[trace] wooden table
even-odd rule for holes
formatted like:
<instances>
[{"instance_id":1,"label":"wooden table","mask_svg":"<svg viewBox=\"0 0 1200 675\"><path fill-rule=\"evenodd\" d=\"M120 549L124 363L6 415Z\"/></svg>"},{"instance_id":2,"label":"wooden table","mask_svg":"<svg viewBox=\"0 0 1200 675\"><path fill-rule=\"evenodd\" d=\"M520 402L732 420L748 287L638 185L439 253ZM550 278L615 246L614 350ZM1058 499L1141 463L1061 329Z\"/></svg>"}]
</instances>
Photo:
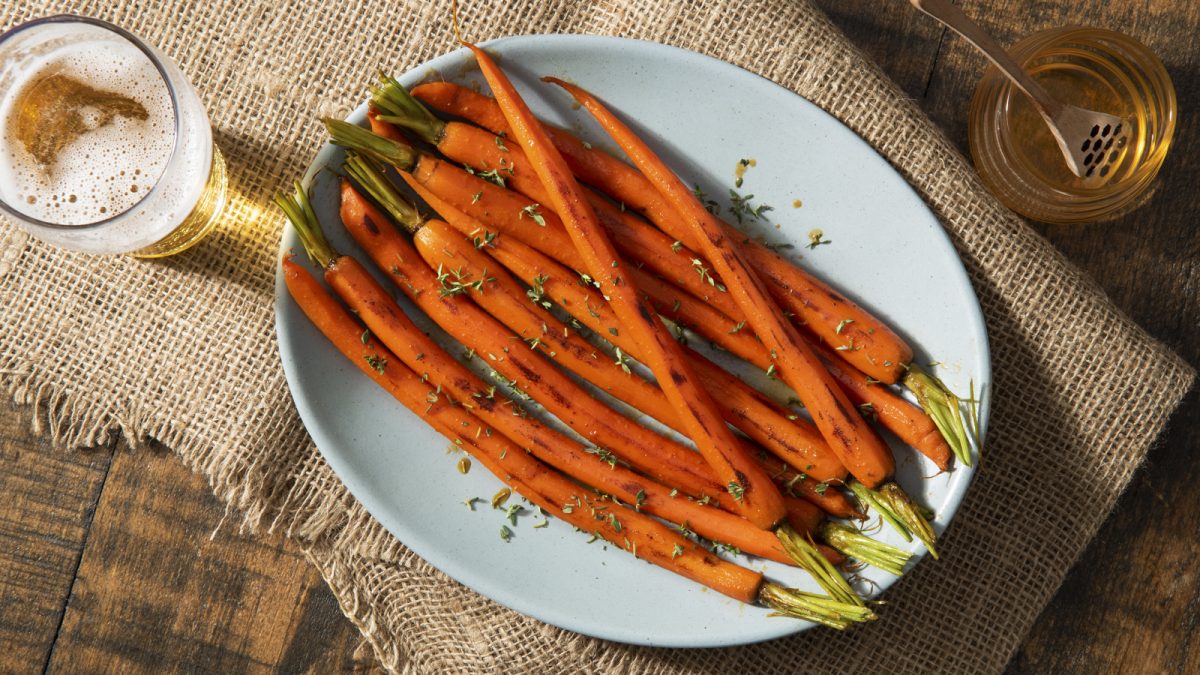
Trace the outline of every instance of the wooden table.
<instances>
[{"instance_id":1,"label":"wooden table","mask_svg":"<svg viewBox=\"0 0 1200 675\"><path fill-rule=\"evenodd\" d=\"M81 452L57 451L30 431L29 412L0 402L0 646L0 670L203 670L207 671L375 669L372 656L317 574L295 547L278 538L243 537L200 478L192 474L165 448L132 451L123 441ZM1192 457L1200 448L1200 397L1192 392L1116 509L1010 662L1009 671L1093 672L1102 669L1149 672L1200 672L1200 565L1197 561L1200 521L1200 463ZM1194 364L1200 363L1200 228L1194 203L1199 177L1200 52L1193 44L1200 27L1200 3L1138 0L1110 4L1101 0L971 0L960 3L1007 44L1035 30L1072 23L1108 27L1135 35L1162 57L1175 81L1183 113L1176 143L1153 201L1121 220L1100 225L1038 228L1067 256L1094 277L1131 317ZM965 112L984 60L900 0L818 0L834 21L926 110L965 151Z\"/></svg>"}]
</instances>

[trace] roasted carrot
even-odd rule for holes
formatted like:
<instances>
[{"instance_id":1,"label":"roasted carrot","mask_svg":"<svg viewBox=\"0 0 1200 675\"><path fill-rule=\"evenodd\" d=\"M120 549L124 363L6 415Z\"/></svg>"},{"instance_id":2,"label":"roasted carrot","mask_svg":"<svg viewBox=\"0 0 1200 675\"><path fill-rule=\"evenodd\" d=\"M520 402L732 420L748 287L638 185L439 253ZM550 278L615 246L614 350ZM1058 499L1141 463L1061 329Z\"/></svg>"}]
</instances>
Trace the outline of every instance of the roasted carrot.
<instances>
[{"instance_id":1,"label":"roasted carrot","mask_svg":"<svg viewBox=\"0 0 1200 675\"><path fill-rule=\"evenodd\" d=\"M563 87L597 119L654 186L686 220L693 239L702 242L701 250L719 272L750 325L769 350L781 376L804 402L826 441L854 476L869 488L879 487L891 477L895 467L890 451L864 421L810 348L802 342L794 327L783 320L777 307L741 252L739 244L729 239L718 221L653 151L591 95L578 87L554 78L545 78L550 82Z\"/></svg>"},{"instance_id":2,"label":"roasted carrot","mask_svg":"<svg viewBox=\"0 0 1200 675\"><path fill-rule=\"evenodd\" d=\"M613 390L619 398L630 381L645 382L628 374L626 356L638 357L637 348L627 337L622 337L612 310L598 297L588 300L591 294L575 282L566 282L566 268L554 267L538 253L528 250L524 260L535 265L541 260L543 272L528 279L532 289L523 293L503 271L488 272L485 292L470 297L519 334L529 333L553 346L564 345L564 355L579 352L590 354L580 368L567 366L602 389ZM725 392L718 406L725 419L778 456L786 457L825 480L841 480L846 472L815 431L802 422L789 420L787 414L743 382L697 354L688 353L699 377L710 390ZM487 236L482 229L474 237L475 242L488 241L479 251L458 231L441 222L431 221L414 236L418 250L430 266L461 270L466 278L480 279L492 261L494 271L496 261L483 252L503 247L509 250L508 241ZM571 311L582 316L576 319L617 346L617 359L598 364L594 349L581 337L574 335L539 303L550 306L552 297L560 302L574 298L588 307L586 313L573 301ZM677 430L682 425L659 390L653 389L658 398L642 408L635 399L622 399ZM444 215L453 219L461 215L440 204ZM614 374L608 366L618 366ZM555 357L560 364L567 360Z\"/></svg>"},{"instance_id":3,"label":"roasted carrot","mask_svg":"<svg viewBox=\"0 0 1200 675\"><path fill-rule=\"evenodd\" d=\"M698 385L678 345L669 335L652 310L629 283L627 275L620 268L621 260L596 218L595 214L567 165L504 73L484 50L460 38L460 42L472 51L508 122L514 139L524 152L548 192L550 203L562 219L591 276L608 296L624 328L631 332L643 355L643 361L651 370L688 429L688 435L697 446L718 479L735 499L743 516L764 529L772 528L786 516L786 508L781 495L760 467L744 453L718 413L708 393Z\"/></svg>"},{"instance_id":4,"label":"roasted carrot","mask_svg":"<svg viewBox=\"0 0 1200 675\"><path fill-rule=\"evenodd\" d=\"M587 439L603 447L598 452L612 452L639 469L694 497L707 496L732 509L735 502L712 476L702 459L690 450L618 414L588 394L475 305L458 296L482 285L479 280L459 280L454 270L437 275L427 267L412 245L392 227L388 218L343 181L341 215L349 233L414 303L506 380L519 383L519 391L532 395L550 412Z\"/></svg>"},{"instance_id":5,"label":"roasted carrot","mask_svg":"<svg viewBox=\"0 0 1200 675\"><path fill-rule=\"evenodd\" d=\"M647 294L657 312L686 322L688 326L734 353L764 368L770 367L767 351L743 322L726 317L742 315L735 305L730 313L731 295L716 292L707 299L721 301L707 304L696 301L694 283L690 294L669 290L669 285L635 268L630 271L635 286ZM875 378L860 376L851 368L836 365L842 361L833 350L823 349L828 368L855 402L870 409L881 424L934 461L943 471L949 467L950 448L929 416L886 389L877 387L867 391L865 383ZM503 161L511 169L508 181L512 187L535 199L545 199L544 190L521 153L512 151L481 129L454 122L443 122L431 117L422 128L427 140L434 142L452 159L482 166L495 165ZM691 280L693 271L719 289L723 287L692 252L648 233L647 228L638 226L632 215L620 212L599 200L591 200L615 240L624 245L623 253L635 260L672 279ZM398 137L389 123L372 119L372 130L390 138ZM846 332L856 321L848 318L835 327L836 334ZM518 203L508 203L499 213L517 213ZM488 205L472 207L476 215L488 214ZM551 216L546 226L556 230L560 223ZM509 224L509 230L519 229L521 223ZM685 259L700 263L689 268ZM502 200L497 195L490 203ZM725 326L736 327L731 333ZM670 305L665 297L673 298Z\"/></svg>"},{"instance_id":6,"label":"roasted carrot","mask_svg":"<svg viewBox=\"0 0 1200 675\"><path fill-rule=\"evenodd\" d=\"M543 80L564 88L597 119L649 181L686 222L692 237L723 279L757 335L768 348L779 373L804 402L822 435L856 480L850 487L865 498L870 490L877 496L872 505L888 511L889 521L905 536L918 536L936 559L934 532L929 524L901 488L892 479L894 461L887 446L867 424L809 346L802 341L794 326L785 320L741 250L740 238L731 239L721 223L648 146L593 96L579 87L549 76Z\"/></svg>"},{"instance_id":7,"label":"roasted carrot","mask_svg":"<svg viewBox=\"0 0 1200 675\"><path fill-rule=\"evenodd\" d=\"M326 279L370 330L353 334L361 344L374 346L376 338L397 351L389 352L393 365L398 360L422 373L420 381L437 387L424 398L426 412L445 404L464 408L511 439L521 441L533 455L572 476L653 515L681 523L681 531L691 531L733 548L788 564L802 564L821 583L840 593L848 589L829 565L812 557L819 553L835 563L843 558L836 550L824 547L796 549L796 537L811 537L821 520L810 518L795 518L802 531L783 531L776 536L754 527L743 519L699 502L676 496L675 491L640 476L524 416L513 414L516 410L497 401L492 389L456 362L412 324L386 292L353 258L337 255L325 241L315 215L292 202L288 212L310 256L324 269ZM606 504L588 506L593 518L606 520L620 533L621 527ZM362 368L384 374L388 369L388 358L368 355ZM492 435L490 427L475 425L472 442L486 444ZM805 505L789 507L792 512L805 513ZM454 428L465 440L461 427L471 427L465 423ZM845 595L859 605L858 597ZM498 457L506 459L507 448ZM353 347L352 339L343 339Z\"/></svg>"},{"instance_id":8,"label":"roasted carrot","mask_svg":"<svg viewBox=\"0 0 1200 675\"><path fill-rule=\"evenodd\" d=\"M541 508L580 529L595 533L634 555L746 603L757 602L764 581L761 574L723 560L653 519L598 497L549 469L509 440L497 434L474 435L466 431L484 428L463 407L450 404L442 395L375 340L364 335L359 324L298 263L284 259L285 281L293 298L310 319L346 357L412 411L469 452L498 477ZM599 520L592 515L600 510L609 513Z\"/></svg>"},{"instance_id":9,"label":"roasted carrot","mask_svg":"<svg viewBox=\"0 0 1200 675\"><path fill-rule=\"evenodd\" d=\"M549 195L521 148L508 146L502 137L491 134L478 127L452 121L444 122L431 115L402 88L387 86L375 89L374 104L398 114L381 114L372 120L372 131L391 139L402 138L391 124L398 120L421 139L434 145L448 158L472 168L477 173L489 173L498 168L506 186L534 200L544 212L550 206ZM583 193L620 254L626 259L665 278L727 314L737 313L737 307L720 281L692 250L612 204L600 195L585 189ZM440 191L431 183L431 189L459 204L464 211L475 218L484 218L484 214L522 214L520 199L511 195L507 201L493 190L485 191L468 202L460 195ZM556 213L544 213L544 228L558 231L563 226ZM578 268L578 262L563 259L564 263ZM518 230L520 224L508 226Z\"/></svg>"},{"instance_id":10,"label":"roasted carrot","mask_svg":"<svg viewBox=\"0 0 1200 675\"><path fill-rule=\"evenodd\" d=\"M894 433L906 444L916 449L932 461L942 471L949 470L952 457L951 448L931 418L922 410L894 393L881 383L847 365L835 356L827 346L822 345L817 348L829 371L865 415L875 418L886 428Z\"/></svg>"},{"instance_id":11,"label":"roasted carrot","mask_svg":"<svg viewBox=\"0 0 1200 675\"><path fill-rule=\"evenodd\" d=\"M466 430L484 428L461 406L452 405L433 387L372 338L363 339L360 325L300 265L285 257L284 276L290 294L314 324L342 354L401 403L467 451L500 479L546 512L583 531L594 532L616 546L640 558L741 601L765 606L792 617L818 622L841 630L852 623L873 620L876 615L860 603L846 603L780 586L763 578L762 574L724 560L656 520L627 507L618 506L565 479L499 434L469 434ZM595 518L595 513L607 511L609 517Z\"/></svg>"},{"instance_id":12,"label":"roasted carrot","mask_svg":"<svg viewBox=\"0 0 1200 675\"><path fill-rule=\"evenodd\" d=\"M834 346L850 345L852 349L838 355L860 370L883 382L894 383L904 376L904 367L912 360L912 349L884 323L831 287L757 242L749 241L744 246L746 258L762 276L774 298L819 337ZM645 215L666 233L693 248L702 247L701 243L672 205L637 171L617 158L593 148L565 130L545 125L546 132L578 178L600 189L627 206ZM440 82L420 85L412 90L412 95L439 111L464 118L494 133L508 133L508 127L494 99L451 83ZM725 235L735 240L745 240L745 235L727 223L722 223Z\"/></svg>"}]
</instances>

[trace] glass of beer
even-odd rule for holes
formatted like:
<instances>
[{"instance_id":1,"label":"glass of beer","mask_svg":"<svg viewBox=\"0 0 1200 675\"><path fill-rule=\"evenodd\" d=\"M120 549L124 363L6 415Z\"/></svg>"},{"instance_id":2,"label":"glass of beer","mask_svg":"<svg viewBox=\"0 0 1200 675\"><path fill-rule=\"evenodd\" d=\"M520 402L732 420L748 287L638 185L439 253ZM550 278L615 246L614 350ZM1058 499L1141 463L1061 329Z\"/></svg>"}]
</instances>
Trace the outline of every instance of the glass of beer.
<instances>
[{"instance_id":1,"label":"glass of beer","mask_svg":"<svg viewBox=\"0 0 1200 675\"><path fill-rule=\"evenodd\" d=\"M75 16L54 16L22 24L0 35L0 117L4 142L0 146L0 208L19 226L48 243L88 253L160 257L179 252L198 242L215 224L225 203L226 179L224 162L214 142L208 118L196 93L173 61L125 30L101 20Z\"/></svg>"}]
</instances>

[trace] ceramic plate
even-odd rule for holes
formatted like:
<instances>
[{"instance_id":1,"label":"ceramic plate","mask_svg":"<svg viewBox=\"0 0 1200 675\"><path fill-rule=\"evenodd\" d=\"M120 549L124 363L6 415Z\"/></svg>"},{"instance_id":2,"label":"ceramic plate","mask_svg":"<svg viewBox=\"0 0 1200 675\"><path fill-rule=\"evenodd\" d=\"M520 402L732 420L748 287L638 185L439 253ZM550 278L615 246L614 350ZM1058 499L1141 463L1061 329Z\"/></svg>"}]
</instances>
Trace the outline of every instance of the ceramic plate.
<instances>
[{"instance_id":1,"label":"ceramic plate","mask_svg":"<svg viewBox=\"0 0 1200 675\"><path fill-rule=\"evenodd\" d=\"M988 348L981 312L964 268L936 218L896 171L852 131L808 101L760 77L710 57L652 43L588 36L540 36L503 39L489 45L539 116L579 132L600 148L612 148L584 112L573 109L563 91L537 81L548 73L588 87L633 124L681 174L726 206L738 159L755 159L740 192L774 208L748 230L773 242L793 244L789 254L875 312L918 347L918 363L939 362L935 371L957 392L990 384ZM463 476L454 468L459 456L446 454L448 443L361 374L324 341L289 298L280 276L276 286L277 329L283 365L300 417L326 459L358 500L391 532L423 558L466 586L516 611L572 631L626 643L680 647L710 647L756 642L806 630L811 624L769 615L764 609L743 605L578 533L560 521L534 530L541 517L521 516L508 544L498 536L504 517L486 502L502 485L479 465ZM942 475L910 449L897 448L899 483L936 512L935 529L945 529L971 480L972 470L961 468ZM337 248L366 259L344 233L337 216L335 181L324 167L340 168L341 151L328 145L319 152L309 172L316 210ZM416 67L398 78L405 87L440 77L470 85L482 81L472 59L460 50ZM784 584L817 590L802 572L759 560L743 561ZM896 579L876 570L864 571L863 590L883 591ZM408 305L406 309L443 344L451 343ZM814 227L830 242L810 250L805 245ZM290 227L283 236L282 251L301 248ZM884 540L921 550L884 531ZM462 502L469 497L483 498L472 512ZM364 122L365 104L349 119Z\"/></svg>"}]
</instances>

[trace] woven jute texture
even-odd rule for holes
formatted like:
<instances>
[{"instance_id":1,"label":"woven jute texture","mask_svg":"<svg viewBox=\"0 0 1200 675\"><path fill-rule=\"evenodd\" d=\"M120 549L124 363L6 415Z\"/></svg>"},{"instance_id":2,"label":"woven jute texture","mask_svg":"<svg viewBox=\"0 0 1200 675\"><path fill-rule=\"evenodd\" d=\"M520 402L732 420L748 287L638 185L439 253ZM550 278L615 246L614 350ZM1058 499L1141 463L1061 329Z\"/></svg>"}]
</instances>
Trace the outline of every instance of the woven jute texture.
<instances>
[{"instance_id":1,"label":"woven jute texture","mask_svg":"<svg viewBox=\"0 0 1200 675\"><path fill-rule=\"evenodd\" d=\"M983 306L993 351L994 405L986 461L943 543L944 560L924 563L888 594L890 604L878 623L842 634L821 630L761 645L721 650L656 650L602 642L542 625L465 590L414 555L379 526L344 488L311 444L290 402L275 344L271 290L282 223L267 196L301 171L322 140L317 115L343 115L361 99L377 67L400 70L452 49L448 2L361 0L302 3L212 0L187 7L155 0L0 6L0 27L60 11L103 17L143 36L179 61L204 98L229 165L233 202L224 226L195 250L163 262L78 256L48 247L0 223L0 382L18 401L34 405L36 422L64 446L90 445L119 432L135 444L151 437L174 449L256 531L279 531L299 542L386 666L406 672L727 671L986 672L1001 668L1099 525L1193 378L1192 370L1116 311L1094 285L984 191L966 162L920 112L814 8L802 0L739 3L729 0L467 1L460 17L476 40L523 33L599 33L655 40L711 54L772 79L815 102L848 124L891 160L939 215L958 247Z\"/></svg>"}]
</instances>

